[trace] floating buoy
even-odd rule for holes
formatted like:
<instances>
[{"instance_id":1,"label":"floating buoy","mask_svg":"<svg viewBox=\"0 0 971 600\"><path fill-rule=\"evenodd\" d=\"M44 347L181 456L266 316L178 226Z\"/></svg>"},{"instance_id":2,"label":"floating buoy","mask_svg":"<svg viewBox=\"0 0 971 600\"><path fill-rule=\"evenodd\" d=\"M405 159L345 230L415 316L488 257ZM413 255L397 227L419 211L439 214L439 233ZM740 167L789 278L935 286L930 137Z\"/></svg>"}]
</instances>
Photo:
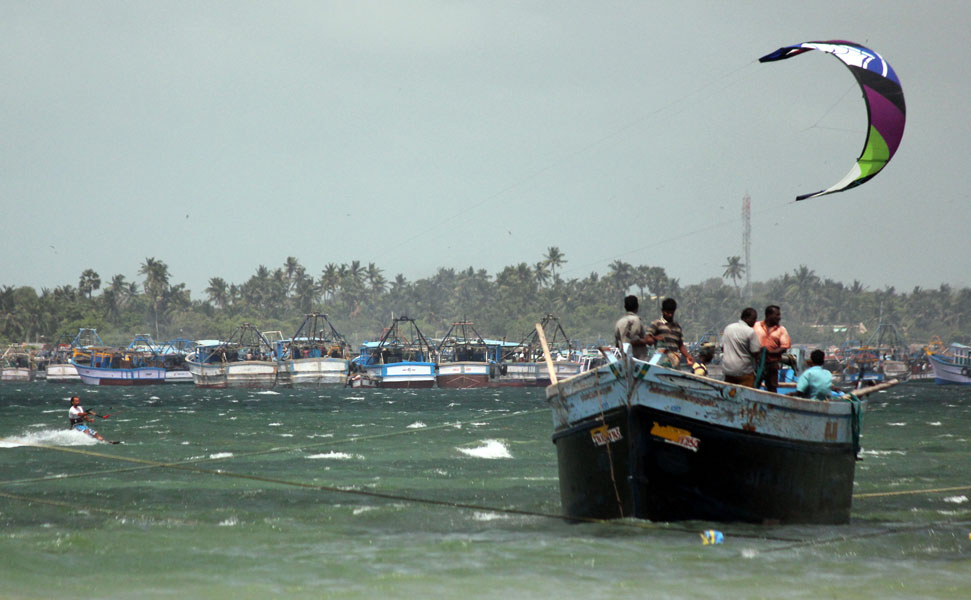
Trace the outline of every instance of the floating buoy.
<instances>
[{"instance_id":1,"label":"floating buoy","mask_svg":"<svg viewBox=\"0 0 971 600\"><path fill-rule=\"evenodd\" d=\"M724 539L722 532L715 530L706 530L700 534L704 545L709 545L722 544Z\"/></svg>"}]
</instances>

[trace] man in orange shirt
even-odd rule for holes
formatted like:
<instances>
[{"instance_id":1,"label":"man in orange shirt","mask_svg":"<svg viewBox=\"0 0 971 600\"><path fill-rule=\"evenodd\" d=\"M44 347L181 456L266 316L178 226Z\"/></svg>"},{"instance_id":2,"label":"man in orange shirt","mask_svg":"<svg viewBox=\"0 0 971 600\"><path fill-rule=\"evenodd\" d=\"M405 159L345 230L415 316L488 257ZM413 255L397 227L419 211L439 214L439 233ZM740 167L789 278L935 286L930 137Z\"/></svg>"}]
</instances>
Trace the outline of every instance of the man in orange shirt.
<instances>
[{"instance_id":1,"label":"man in orange shirt","mask_svg":"<svg viewBox=\"0 0 971 600\"><path fill-rule=\"evenodd\" d=\"M778 375L780 362L783 354L791 348L791 341L787 330L780 325L781 317L781 308L775 305L766 306L764 320L755 324L754 328L759 337L760 343L766 351L766 359L763 378L767 391L777 392Z\"/></svg>"}]
</instances>

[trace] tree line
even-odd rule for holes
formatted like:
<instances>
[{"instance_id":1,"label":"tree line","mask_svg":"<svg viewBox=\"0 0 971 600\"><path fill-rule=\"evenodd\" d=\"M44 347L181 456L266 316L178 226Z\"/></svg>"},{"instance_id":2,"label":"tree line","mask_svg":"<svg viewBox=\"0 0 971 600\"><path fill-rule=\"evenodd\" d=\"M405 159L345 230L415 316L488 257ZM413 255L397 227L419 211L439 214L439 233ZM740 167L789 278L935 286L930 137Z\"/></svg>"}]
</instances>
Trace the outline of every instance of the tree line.
<instances>
[{"instance_id":1,"label":"tree line","mask_svg":"<svg viewBox=\"0 0 971 600\"><path fill-rule=\"evenodd\" d=\"M274 269L260 264L246 282L233 283L215 275L201 293L193 294L184 283L174 283L167 264L151 256L139 265L137 282L117 273L105 282L93 268L81 272L77 283L38 290L28 286L0 285L0 339L3 343L68 341L82 327L96 328L107 344L127 344L136 333L151 333L157 340L218 338L227 336L239 323L250 322L262 330L292 335L307 312L324 312L352 344L377 339L394 316L412 316L429 338L443 335L454 321L469 319L482 337L515 341L522 339L545 314L555 314L572 339L584 344L610 342L625 294L634 293L641 298L641 315L646 321L660 317L660 301L669 295L679 302L678 316L688 341L720 331L747 306L781 305L784 323L796 341L839 344L850 339L865 341L880 323L893 326L910 343L926 343L935 335L946 341L966 341L971 328L971 289L941 284L939 288L899 292L893 287L870 291L858 281L848 284L821 277L806 265L743 290L738 283L746 271L738 256L728 257L723 273L696 284L683 285L662 267L613 261L605 274L593 272L582 278L562 278L561 269L569 261L557 247L550 247L538 262L509 265L494 274L471 266L465 269L439 268L434 275L409 282L401 273L389 279L375 263L330 263L314 276L293 256Z\"/></svg>"}]
</instances>

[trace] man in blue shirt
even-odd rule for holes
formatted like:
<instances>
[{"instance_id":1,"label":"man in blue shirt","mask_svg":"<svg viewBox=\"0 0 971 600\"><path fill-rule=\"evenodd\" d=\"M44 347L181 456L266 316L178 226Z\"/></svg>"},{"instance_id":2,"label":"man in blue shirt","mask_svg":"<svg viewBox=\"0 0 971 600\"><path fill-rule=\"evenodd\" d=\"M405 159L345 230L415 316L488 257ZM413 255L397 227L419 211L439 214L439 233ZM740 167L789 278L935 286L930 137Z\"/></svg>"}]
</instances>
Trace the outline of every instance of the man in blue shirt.
<instances>
[{"instance_id":1,"label":"man in blue shirt","mask_svg":"<svg viewBox=\"0 0 971 600\"><path fill-rule=\"evenodd\" d=\"M810 361L813 366L805 370L798 378L796 395L806 398L820 400L831 400L832 379L832 373L822 367L826 357L822 350L816 349L810 355Z\"/></svg>"}]
</instances>

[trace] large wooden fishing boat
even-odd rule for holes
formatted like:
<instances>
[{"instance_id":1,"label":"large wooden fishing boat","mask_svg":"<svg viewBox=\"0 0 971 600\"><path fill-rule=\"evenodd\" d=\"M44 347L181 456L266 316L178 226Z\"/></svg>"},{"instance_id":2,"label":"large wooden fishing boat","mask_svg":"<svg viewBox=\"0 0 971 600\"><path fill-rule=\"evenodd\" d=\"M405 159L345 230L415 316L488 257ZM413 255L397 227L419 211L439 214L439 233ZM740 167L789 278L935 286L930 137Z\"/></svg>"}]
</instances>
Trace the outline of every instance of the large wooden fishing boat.
<instances>
[{"instance_id":1,"label":"large wooden fishing boat","mask_svg":"<svg viewBox=\"0 0 971 600\"><path fill-rule=\"evenodd\" d=\"M225 341L213 340L205 340L197 342L196 349L185 358L195 386L205 388L269 388L276 385L279 366L273 346L261 332L249 323L244 323L233 331Z\"/></svg>"},{"instance_id":2,"label":"large wooden fishing boat","mask_svg":"<svg viewBox=\"0 0 971 600\"><path fill-rule=\"evenodd\" d=\"M638 360L628 354L609 354L610 363L547 387L546 394L553 413L562 508L566 517L602 519L632 517L664 522L689 519L762 523L847 523L850 515L862 404L859 400L817 401L752 389ZM890 383L860 391L859 395L887 387Z\"/></svg>"},{"instance_id":3,"label":"large wooden fishing boat","mask_svg":"<svg viewBox=\"0 0 971 600\"><path fill-rule=\"evenodd\" d=\"M25 344L11 344L0 356L0 381L9 382L33 382L37 373L37 363L34 350Z\"/></svg>"},{"instance_id":4,"label":"large wooden fishing boat","mask_svg":"<svg viewBox=\"0 0 971 600\"><path fill-rule=\"evenodd\" d=\"M971 346L952 342L946 353L937 353L928 355L934 374L935 384L948 384L971 385Z\"/></svg>"},{"instance_id":5,"label":"large wooden fishing boat","mask_svg":"<svg viewBox=\"0 0 971 600\"><path fill-rule=\"evenodd\" d=\"M71 361L75 348L106 347L95 328L80 328L77 335L72 338L68 335L62 336L58 342L52 348L46 368L47 376L45 380L49 383L71 383L80 382L80 376L75 366Z\"/></svg>"},{"instance_id":6,"label":"large wooden fishing boat","mask_svg":"<svg viewBox=\"0 0 971 600\"><path fill-rule=\"evenodd\" d=\"M436 354L438 359L437 372L437 384L439 388L466 389L488 387L490 379L490 372L494 372L498 356L493 356L490 361L490 350L492 355L499 354L499 348L488 344L478 333L471 322L465 320L453 323L437 347Z\"/></svg>"},{"instance_id":7,"label":"large wooden fishing boat","mask_svg":"<svg viewBox=\"0 0 971 600\"><path fill-rule=\"evenodd\" d=\"M414 320L406 316L401 316L393 319L390 326L378 342L366 342L362 345L360 355L354 359L355 368L364 372L359 376L353 377L351 383L355 387L406 388L430 388L435 385L436 377L434 357L430 344L418 327Z\"/></svg>"},{"instance_id":8,"label":"large wooden fishing boat","mask_svg":"<svg viewBox=\"0 0 971 600\"><path fill-rule=\"evenodd\" d=\"M518 344L506 344L496 372L489 384L494 387L540 387L550 385L551 379L543 357L543 353L537 331L535 330L526 333ZM557 379L563 379L581 373L582 365L579 359L579 350L574 348L556 316L547 313L539 323L547 339Z\"/></svg>"},{"instance_id":9,"label":"large wooden fishing boat","mask_svg":"<svg viewBox=\"0 0 971 600\"><path fill-rule=\"evenodd\" d=\"M75 348L71 361L78 373L82 382L87 385L126 385L141 385L165 383L165 369L152 353L112 347Z\"/></svg>"},{"instance_id":10,"label":"large wooden fishing boat","mask_svg":"<svg viewBox=\"0 0 971 600\"><path fill-rule=\"evenodd\" d=\"M282 363L278 376L289 385L298 386L344 385L347 381L349 370L348 343L332 324L326 314L312 313L306 315L304 320L290 340L285 340Z\"/></svg>"}]
</instances>

